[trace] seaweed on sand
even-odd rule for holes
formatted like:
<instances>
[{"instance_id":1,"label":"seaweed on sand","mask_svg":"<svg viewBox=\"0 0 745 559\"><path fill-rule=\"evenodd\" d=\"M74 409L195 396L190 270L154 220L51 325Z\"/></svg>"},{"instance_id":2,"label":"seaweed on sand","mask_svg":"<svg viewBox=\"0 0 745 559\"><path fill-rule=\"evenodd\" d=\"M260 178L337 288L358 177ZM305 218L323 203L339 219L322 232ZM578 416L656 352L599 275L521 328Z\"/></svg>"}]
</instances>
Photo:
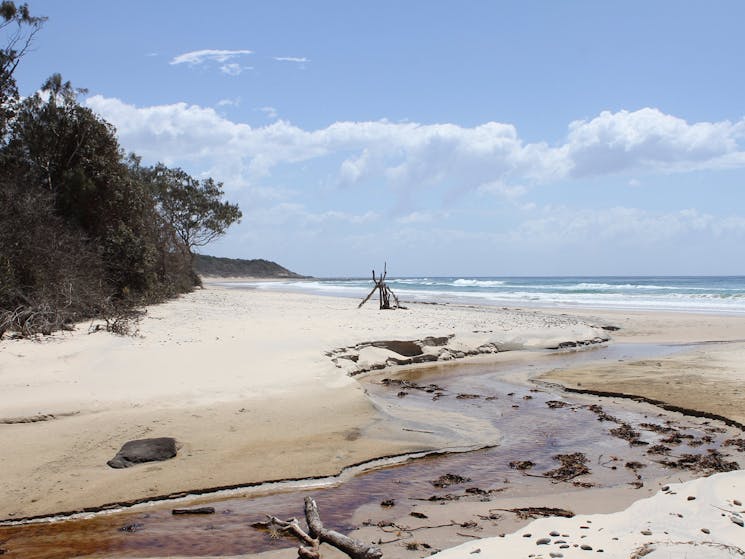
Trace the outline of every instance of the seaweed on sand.
<instances>
[{"instance_id":1,"label":"seaweed on sand","mask_svg":"<svg viewBox=\"0 0 745 559\"><path fill-rule=\"evenodd\" d=\"M570 454L559 454L552 457L560 462L560 466L552 470L545 472L544 477L549 477L557 481L569 481L582 475L590 473L590 470L586 464L588 460L584 453L578 452Z\"/></svg>"}]
</instances>

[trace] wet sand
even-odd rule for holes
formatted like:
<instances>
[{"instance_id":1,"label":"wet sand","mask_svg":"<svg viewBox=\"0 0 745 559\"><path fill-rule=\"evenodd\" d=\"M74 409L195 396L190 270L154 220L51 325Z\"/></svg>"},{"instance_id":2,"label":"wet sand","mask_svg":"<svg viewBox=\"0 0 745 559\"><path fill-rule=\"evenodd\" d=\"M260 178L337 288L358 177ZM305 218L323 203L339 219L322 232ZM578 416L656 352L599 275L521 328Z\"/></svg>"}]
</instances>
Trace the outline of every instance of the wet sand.
<instances>
[{"instance_id":1,"label":"wet sand","mask_svg":"<svg viewBox=\"0 0 745 559\"><path fill-rule=\"evenodd\" d=\"M541 378L575 389L620 393L640 396L688 409L711 413L726 417L745 425L745 344L737 342L698 345L675 355L658 358L618 362L564 370L557 370L547 374Z\"/></svg>"},{"instance_id":2,"label":"wet sand","mask_svg":"<svg viewBox=\"0 0 745 559\"><path fill-rule=\"evenodd\" d=\"M437 430L443 416L456 421L463 415L487 425L499 425L502 432L497 447L474 452L427 457L357 475L331 487L289 491L289 487L257 488L240 498L206 494L186 501L156 503L115 514L99 515L95 518L15 527L0 527L0 540L6 540L11 555L31 559L63 559L78 555L93 556L104 548L106 557L171 556L192 553L232 556L242 552L252 554L292 544L290 540L273 540L265 533L248 527L270 513L285 518L302 516L302 498L309 493L319 502L326 524L367 541L381 541L386 557L422 556L470 540L511 532L530 521L512 509L555 507L582 514L621 509L633 501L654 494L664 484L709 472L659 464L683 452L706 456L709 448L724 449L722 442L737 435L740 430L711 421L663 411L647 404L569 394L531 384L530 378L544 369L583 361L643 353L640 347L609 347L578 353L511 353L500 365L430 366L389 376L390 370L364 377L363 384L374 404L413 427L409 417L419 417L417 428ZM545 474L557 466L556 454L566 456L578 453L585 455L587 470L562 481ZM212 506L217 513L203 517L172 516L172 507ZM630 444L623 435L614 435L612 430L628 423L645 444ZM680 437L663 456L651 451L653 445L675 434ZM511 467L514 461L532 461L529 468ZM285 556L295 555L289 548Z\"/></svg>"}]
</instances>

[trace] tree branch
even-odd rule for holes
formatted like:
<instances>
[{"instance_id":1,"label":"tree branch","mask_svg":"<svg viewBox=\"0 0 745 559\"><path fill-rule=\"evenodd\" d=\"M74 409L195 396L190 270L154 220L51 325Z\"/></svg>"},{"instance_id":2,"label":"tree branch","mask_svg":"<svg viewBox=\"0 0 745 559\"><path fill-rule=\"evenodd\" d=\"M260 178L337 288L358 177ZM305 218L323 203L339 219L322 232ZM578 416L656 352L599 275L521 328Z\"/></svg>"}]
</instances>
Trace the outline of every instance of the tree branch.
<instances>
[{"instance_id":1,"label":"tree branch","mask_svg":"<svg viewBox=\"0 0 745 559\"><path fill-rule=\"evenodd\" d=\"M376 546L366 544L358 540L351 538L333 530L328 530L324 528L316 502L310 497L305 497L305 512L310 534L321 542L329 544L343 552L353 559L380 559L382 556L382 550Z\"/></svg>"}]
</instances>

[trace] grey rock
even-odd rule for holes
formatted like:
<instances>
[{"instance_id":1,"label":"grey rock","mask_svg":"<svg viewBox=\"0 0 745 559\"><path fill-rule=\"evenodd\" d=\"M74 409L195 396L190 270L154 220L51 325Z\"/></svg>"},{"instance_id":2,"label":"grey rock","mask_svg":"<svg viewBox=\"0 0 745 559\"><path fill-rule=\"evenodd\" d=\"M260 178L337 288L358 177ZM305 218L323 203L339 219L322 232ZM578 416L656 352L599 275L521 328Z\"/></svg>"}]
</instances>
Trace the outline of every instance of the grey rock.
<instances>
[{"instance_id":1,"label":"grey rock","mask_svg":"<svg viewBox=\"0 0 745 559\"><path fill-rule=\"evenodd\" d=\"M176 444L176 439L169 437L159 437L161 438L143 439L130 441L124 444L116 455L106 463L111 467L117 469L130 467L142 463L154 461L163 461L175 457L177 453Z\"/></svg>"}]
</instances>

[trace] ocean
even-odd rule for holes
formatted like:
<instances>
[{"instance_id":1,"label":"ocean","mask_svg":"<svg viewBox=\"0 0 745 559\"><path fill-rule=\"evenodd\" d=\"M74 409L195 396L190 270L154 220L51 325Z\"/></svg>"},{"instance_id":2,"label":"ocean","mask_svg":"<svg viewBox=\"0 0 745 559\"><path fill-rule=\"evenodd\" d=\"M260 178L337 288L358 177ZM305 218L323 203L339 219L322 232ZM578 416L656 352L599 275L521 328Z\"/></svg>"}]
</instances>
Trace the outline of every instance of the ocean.
<instances>
[{"instance_id":1,"label":"ocean","mask_svg":"<svg viewBox=\"0 0 745 559\"><path fill-rule=\"evenodd\" d=\"M589 308L678 311L726 314L745 314L745 276L693 276L605 277L463 277L447 277L387 278L388 285L402 301L444 303L489 304L507 306L569 307ZM288 290L361 299L371 290L373 284L370 278L331 278L311 280L251 283L252 287L270 290Z\"/></svg>"}]
</instances>

